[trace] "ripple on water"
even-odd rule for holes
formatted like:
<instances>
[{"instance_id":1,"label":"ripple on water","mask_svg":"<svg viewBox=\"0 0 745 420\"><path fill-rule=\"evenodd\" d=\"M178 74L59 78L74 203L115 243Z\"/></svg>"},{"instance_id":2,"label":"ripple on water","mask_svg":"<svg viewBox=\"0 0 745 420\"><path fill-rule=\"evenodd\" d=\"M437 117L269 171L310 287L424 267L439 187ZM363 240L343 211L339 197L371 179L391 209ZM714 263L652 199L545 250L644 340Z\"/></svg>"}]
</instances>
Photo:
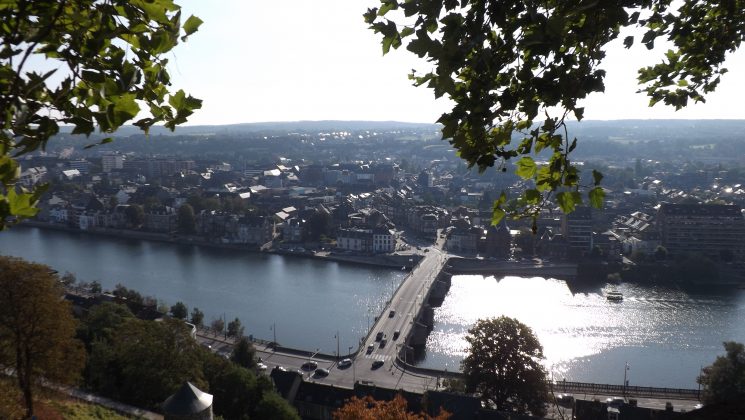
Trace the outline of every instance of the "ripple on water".
<instances>
[{"instance_id":1,"label":"ripple on water","mask_svg":"<svg viewBox=\"0 0 745 420\"><path fill-rule=\"evenodd\" d=\"M745 341L745 326L741 321L745 315L745 293L711 290L687 290L680 288L648 287L624 283L615 287L624 294L624 302L609 302L599 289L593 292L572 294L565 281L554 279L509 277L499 278L470 275L453 276L451 290L440 308L436 308L434 329L428 339L426 353L419 365L435 368L457 369L466 352L467 344L465 337L468 329L480 318L504 315L516 318L532 328L544 347L545 365L557 376L571 380L587 380L595 382L616 383L618 367L628 362L637 367L634 371L636 383L657 386L696 387L695 378L701 365L709 365L722 350L721 342L727 340Z\"/></svg>"}]
</instances>

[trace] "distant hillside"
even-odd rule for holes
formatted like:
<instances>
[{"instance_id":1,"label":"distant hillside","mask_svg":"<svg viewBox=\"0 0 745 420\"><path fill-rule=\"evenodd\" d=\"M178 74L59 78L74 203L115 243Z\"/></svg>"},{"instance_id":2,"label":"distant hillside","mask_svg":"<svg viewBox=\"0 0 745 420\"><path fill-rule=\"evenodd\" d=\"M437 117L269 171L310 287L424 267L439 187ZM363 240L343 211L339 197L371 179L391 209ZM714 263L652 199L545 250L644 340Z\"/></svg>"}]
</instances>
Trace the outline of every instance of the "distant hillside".
<instances>
[{"instance_id":1,"label":"distant hillside","mask_svg":"<svg viewBox=\"0 0 745 420\"><path fill-rule=\"evenodd\" d=\"M208 125L180 126L173 132L162 126L151 127L150 134L155 135L188 135L211 134L228 134L232 135L241 134L268 133L284 134L294 132L351 131L376 130L396 130L400 129L417 130L429 130L434 131L439 130L440 125L434 124L401 122L395 121L352 121L327 120L323 121L262 122L221 125ZM116 132L116 136L129 136L143 133L138 127L129 125L121 128ZM72 127L63 127L62 133L71 133Z\"/></svg>"}]
</instances>

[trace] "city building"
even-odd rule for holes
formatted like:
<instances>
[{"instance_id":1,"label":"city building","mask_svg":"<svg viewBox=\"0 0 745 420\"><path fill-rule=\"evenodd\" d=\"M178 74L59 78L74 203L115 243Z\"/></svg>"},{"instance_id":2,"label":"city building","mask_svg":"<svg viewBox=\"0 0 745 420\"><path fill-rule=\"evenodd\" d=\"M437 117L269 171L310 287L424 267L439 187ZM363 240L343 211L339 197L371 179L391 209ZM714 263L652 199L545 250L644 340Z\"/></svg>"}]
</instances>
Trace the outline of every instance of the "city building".
<instances>
[{"instance_id":1,"label":"city building","mask_svg":"<svg viewBox=\"0 0 745 420\"><path fill-rule=\"evenodd\" d=\"M119 170L123 169L124 163L124 158L122 155L114 154L109 154L102 156L102 171L105 173L109 173L115 170Z\"/></svg>"},{"instance_id":2,"label":"city building","mask_svg":"<svg viewBox=\"0 0 745 420\"><path fill-rule=\"evenodd\" d=\"M591 251L593 244L593 228L592 212L589 206L578 207L572 212L562 216L562 233L566 241L572 252L580 254Z\"/></svg>"},{"instance_id":3,"label":"city building","mask_svg":"<svg viewBox=\"0 0 745 420\"><path fill-rule=\"evenodd\" d=\"M745 221L740 206L734 205L721 205L679 204L661 203L656 218L657 227L660 233L661 243L667 250L670 255L679 255L699 253L715 259L729 260L734 259L741 260L745 253Z\"/></svg>"}]
</instances>

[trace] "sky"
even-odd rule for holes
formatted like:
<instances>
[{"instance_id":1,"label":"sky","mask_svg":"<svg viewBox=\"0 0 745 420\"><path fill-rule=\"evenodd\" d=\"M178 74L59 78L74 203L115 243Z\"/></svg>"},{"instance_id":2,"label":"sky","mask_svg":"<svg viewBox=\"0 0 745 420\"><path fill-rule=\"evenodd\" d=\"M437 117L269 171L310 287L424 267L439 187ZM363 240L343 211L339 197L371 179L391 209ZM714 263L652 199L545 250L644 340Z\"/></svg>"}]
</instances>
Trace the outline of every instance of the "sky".
<instances>
[{"instance_id":1,"label":"sky","mask_svg":"<svg viewBox=\"0 0 745 420\"><path fill-rule=\"evenodd\" d=\"M181 88L204 101L203 107L190 118L189 125L245 123L251 122L312 120L389 120L415 122L434 122L449 106L448 100L435 100L431 90L424 87L415 88L407 78L411 70L427 71L432 65L401 48L383 57L379 36L367 27L362 17L367 8L379 6L379 0L218 0L176 0L182 7L182 20L192 14L205 21L198 31L168 55L174 89ZM636 69L656 62L642 45L627 50L621 47L622 34L614 45L609 46L608 55L603 65L607 72L605 93L593 94L584 101L586 119L603 120L639 118L732 119L745 118L745 108L742 103L745 85L738 83L745 71L745 54L741 51L732 56L727 64L729 71L715 94L708 95L706 104L691 105L680 112L660 104L650 109L645 95L636 94Z\"/></svg>"}]
</instances>

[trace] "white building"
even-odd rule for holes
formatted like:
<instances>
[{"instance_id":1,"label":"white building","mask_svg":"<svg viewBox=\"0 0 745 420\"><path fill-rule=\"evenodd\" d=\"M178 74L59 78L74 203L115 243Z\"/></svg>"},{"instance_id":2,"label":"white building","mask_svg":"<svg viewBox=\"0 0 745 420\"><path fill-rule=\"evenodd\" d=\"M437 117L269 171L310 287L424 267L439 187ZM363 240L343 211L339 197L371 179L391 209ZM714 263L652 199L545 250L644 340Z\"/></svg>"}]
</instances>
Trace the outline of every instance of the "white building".
<instances>
[{"instance_id":1,"label":"white building","mask_svg":"<svg viewBox=\"0 0 745 420\"><path fill-rule=\"evenodd\" d=\"M373 253L390 253L395 251L396 242L396 238L393 231L390 229L380 227L373 230Z\"/></svg>"},{"instance_id":2,"label":"white building","mask_svg":"<svg viewBox=\"0 0 745 420\"><path fill-rule=\"evenodd\" d=\"M19 181L24 187L30 188L43 180L47 173L46 167L33 167L25 170L20 174Z\"/></svg>"},{"instance_id":3,"label":"white building","mask_svg":"<svg viewBox=\"0 0 745 420\"><path fill-rule=\"evenodd\" d=\"M116 169L122 169L124 162L124 156L116 154L112 154L110 155L104 155L102 158L102 170L104 173L108 173Z\"/></svg>"}]
</instances>

